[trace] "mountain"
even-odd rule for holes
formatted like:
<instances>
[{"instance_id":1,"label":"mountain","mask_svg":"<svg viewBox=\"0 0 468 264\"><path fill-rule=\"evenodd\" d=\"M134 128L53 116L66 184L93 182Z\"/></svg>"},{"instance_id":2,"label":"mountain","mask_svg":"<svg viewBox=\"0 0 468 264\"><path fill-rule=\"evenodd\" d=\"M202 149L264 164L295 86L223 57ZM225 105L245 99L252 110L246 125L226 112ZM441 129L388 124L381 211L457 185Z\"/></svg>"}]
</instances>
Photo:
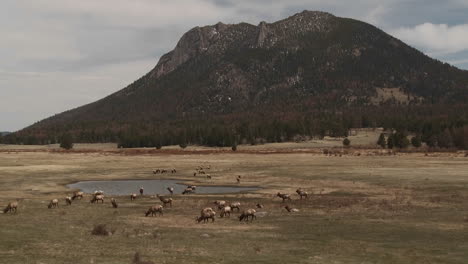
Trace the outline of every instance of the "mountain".
<instances>
[{"instance_id":1,"label":"mountain","mask_svg":"<svg viewBox=\"0 0 468 264\"><path fill-rule=\"evenodd\" d=\"M0 136L5 136L11 133L12 132L0 131Z\"/></svg>"},{"instance_id":2,"label":"mountain","mask_svg":"<svg viewBox=\"0 0 468 264\"><path fill-rule=\"evenodd\" d=\"M468 72L433 59L373 26L357 20L337 17L328 13L305 11L273 23L262 22L257 26L245 23L195 27L183 35L173 50L161 57L155 68L127 87L98 101L45 119L12 135L9 139L17 142L42 143L54 141L65 132L73 134L76 141L87 142L114 141L133 141L127 146L190 143L217 145L229 145L235 142L260 140L273 141L291 140L299 136L345 135L350 127L381 126L426 133L426 137L442 133L444 129L468 125Z\"/></svg>"}]
</instances>

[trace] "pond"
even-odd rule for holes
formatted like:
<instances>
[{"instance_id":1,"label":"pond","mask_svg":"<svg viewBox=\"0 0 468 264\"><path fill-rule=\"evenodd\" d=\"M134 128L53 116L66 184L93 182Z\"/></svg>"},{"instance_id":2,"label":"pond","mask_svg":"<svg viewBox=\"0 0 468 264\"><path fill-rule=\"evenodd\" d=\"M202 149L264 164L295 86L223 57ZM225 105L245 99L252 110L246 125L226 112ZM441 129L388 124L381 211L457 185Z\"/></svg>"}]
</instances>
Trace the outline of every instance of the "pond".
<instances>
[{"instance_id":1,"label":"pond","mask_svg":"<svg viewBox=\"0 0 468 264\"><path fill-rule=\"evenodd\" d=\"M78 189L86 193L92 193L96 190L102 190L105 194L114 195L127 195L133 193L139 194L139 189L141 185L144 189L144 194L148 195L163 194L169 194L167 187L174 187L174 194L181 194L188 185L180 184L181 180L111 180L109 181L82 181L67 185L67 187L74 189ZM197 186L195 193L206 194L232 193L236 193L259 190L261 188L255 187L220 186Z\"/></svg>"}]
</instances>

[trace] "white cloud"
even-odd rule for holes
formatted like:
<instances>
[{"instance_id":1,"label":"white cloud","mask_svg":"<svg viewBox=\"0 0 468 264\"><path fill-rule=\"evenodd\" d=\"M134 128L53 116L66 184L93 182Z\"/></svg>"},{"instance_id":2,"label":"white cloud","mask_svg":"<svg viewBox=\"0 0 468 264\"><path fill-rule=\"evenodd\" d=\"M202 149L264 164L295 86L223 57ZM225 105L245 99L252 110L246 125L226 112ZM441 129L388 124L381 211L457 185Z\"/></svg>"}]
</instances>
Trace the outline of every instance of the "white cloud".
<instances>
[{"instance_id":1,"label":"white cloud","mask_svg":"<svg viewBox=\"0 0 468 264\"><path fill-rule=\"evenodd\" d=\"M431 55L443 55L455 53L468 50L468 24L464 24L452 26L445 24L440 24L424 23L411 28L407 27L397 29L393 31L394 35L404 41L422 49Z\"/></svg>"}]
</instances>

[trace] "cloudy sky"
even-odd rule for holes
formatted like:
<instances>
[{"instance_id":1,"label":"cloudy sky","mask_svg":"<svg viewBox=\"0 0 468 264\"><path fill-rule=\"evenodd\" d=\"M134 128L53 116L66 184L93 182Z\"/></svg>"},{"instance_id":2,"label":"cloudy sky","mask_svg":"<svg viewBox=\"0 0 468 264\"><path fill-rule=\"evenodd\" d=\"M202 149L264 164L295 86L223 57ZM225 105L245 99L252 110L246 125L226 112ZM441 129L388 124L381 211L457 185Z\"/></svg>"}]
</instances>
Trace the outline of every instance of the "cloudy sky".
<instances>
[{"instance_id":1,"label":"cloudy sky","mask_svg":"<svg viewBox=\"0 0 468 264\"><path fill-rule=\"evenodd\" d=\"M261 21L273 22L306 9L326 11L339 16L349 17L372 23L431 56L468 70L468 0L289 0L285 1L273 0L65 0L0 0L0 131L15 131L49 116L99 99L126 86L153 68L160 56L173 48L182 34L197 25L215 24L219 21L230 23L246 22L257 24Z\"/></svg>"}]
</instances>

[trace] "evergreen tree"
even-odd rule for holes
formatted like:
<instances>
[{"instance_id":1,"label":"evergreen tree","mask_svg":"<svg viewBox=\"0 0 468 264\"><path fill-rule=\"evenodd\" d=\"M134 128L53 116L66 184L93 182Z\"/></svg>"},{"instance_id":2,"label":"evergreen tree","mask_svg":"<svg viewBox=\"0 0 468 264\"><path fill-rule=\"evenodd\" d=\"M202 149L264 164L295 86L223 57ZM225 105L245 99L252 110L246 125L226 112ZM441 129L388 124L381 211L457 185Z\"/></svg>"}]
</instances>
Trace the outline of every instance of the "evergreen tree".
<instances>
[{"instance_id":1,"label":"evergreen tree","mask_svg":"<svg viewBox=\"0 0 468 264\"><path fill-rule=\"evenodd\" d=\"M383 148L387 147L386 146L386 141L385 137L383 133L381 133L377 142L377 144Z\"/></svg>"},{"instance_id":2,"label":"evergreen tree","mask_svg":"<svg viewBox=\"0 0 468 264\"><path fill-rule=\"evenodd\" d=\"M65 149L68 150L73 148L73 138L70 133L65 133L62 137L60 141L60 147Z\"/></svg>"},{"instance_id":3,"label":"evergreen tree","mask_svg":"<svg viewBox=\"0 0 468 264\"><path fill-rule=\"evenodd\" d=\"M421 147L422 143L421 141L421 137L420 136L416 136L411 138L411 143L413 146L418 148Z\"/></svg>"},{"instance_id":4,"label":"evergreen tree","mask_svg":"<svg viewBox=\"0 0 468 264\"><path fill-rule=\"evenodd\" d=\"M394 144L394 134L392 134L388 137L387 141L387 145L389 149L393 149L395 145Z\"/></svg>"}]
</instances>

